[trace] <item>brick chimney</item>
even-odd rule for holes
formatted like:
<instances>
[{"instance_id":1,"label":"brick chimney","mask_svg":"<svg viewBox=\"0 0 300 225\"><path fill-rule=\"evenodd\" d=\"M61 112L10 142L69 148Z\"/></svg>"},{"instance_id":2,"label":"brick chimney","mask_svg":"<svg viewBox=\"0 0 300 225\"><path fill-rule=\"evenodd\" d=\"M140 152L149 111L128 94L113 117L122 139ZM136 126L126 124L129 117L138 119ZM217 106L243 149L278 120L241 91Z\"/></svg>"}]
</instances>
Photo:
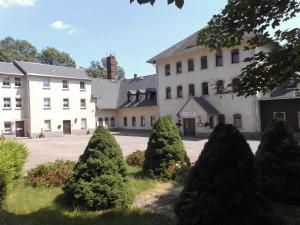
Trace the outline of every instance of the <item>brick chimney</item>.
<instances>
[{"instance_id":1,"label":"brick chimney","mask_svg":"<svg viewBox=\"0 0 300 225\"><path fill-rule=\"evenodd\" d=\"M138 76L137 74L134 74L134 80L137 80Z\"/></svg>"},{"instance_id":2,"label":"brick chimney","mask_svg":"<svg viewBox=\"0 0 300 225\"><path fill-rule=\"evenodd\" d=\"M117 67L116 58L113 56L111 55L106 58L107 64L107 78L113 80L117 79Z\"/></svg>"}]
</instances>

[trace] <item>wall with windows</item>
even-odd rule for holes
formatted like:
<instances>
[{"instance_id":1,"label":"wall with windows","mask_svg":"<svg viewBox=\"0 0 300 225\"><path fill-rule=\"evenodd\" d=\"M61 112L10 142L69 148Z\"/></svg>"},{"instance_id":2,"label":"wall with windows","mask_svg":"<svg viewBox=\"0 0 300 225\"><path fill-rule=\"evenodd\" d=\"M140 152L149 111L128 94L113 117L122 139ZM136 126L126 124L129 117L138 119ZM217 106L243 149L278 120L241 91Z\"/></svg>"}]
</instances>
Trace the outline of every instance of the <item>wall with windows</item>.
<instances>
[{"instance_id":1,"label":"wall with windows","mask_svg":"<svg viewBox=\"0 0 300 225\"><path fill-rule=\"evenodd\" d=\"M16 76L10 75L0 74L0 134L10 135L14 135L16 131L16 121L24 121L25 134L28 130L28 126L27 124L28 120L26 96L26 91L27 87L26 84L26 80L24 76Z\"/></svg>"},{"instance_id":2,"label":"wall with windows","mask_svg":"<svg viewBox=\"0 0 300 225\"><path fill-rule=\"evenodd\" d=\"M99 126L104 126L107 128L116 128L119 126L117 118L117 110L113 109L98 109L96 113L96 125Z\"/></svg>"},{"instance_id":3,"label":"wall with windows","mask_svg":"<svg viewBox=\"0 0 300 225\"><path fill-rule=\"evenodd\" d=\"M182 54L162 59L158 59L156 62L158 77L158 102L160 115L172 115L174 121L177 121L177 114L180 109L186 102L191 95L200 96L205 96L205 99L209 102L218 110L220 114L224 114L226 123L234 123L234 114L241 114L241 131L247 133L259 132L258 109L256 96L247 98L243 97L237 97L236 93L237 87L233 90L227 86L235 78L241 73L241 69L247 65L242 61L247 57L254 55L254 50L244 51L243 46L239 46L231 49L224 49L220 52L211 51L205 48L199 48L191 49ZM182 86L182 95L177 93L179 89L178 86ZM169 71L166 75L166 64L168 68ZM215 119L215 124L217 124L217 117Z\"/></svg>"},{"instance_id":4,"label":"wall with windows","mask_svg":"<svg viewBox=\"0 0 300 225\"><path fill-rule=\"evenodd\" d=\"M30 106L29 110L31 115L30 124L30 128L31 136L36 137L42 130L46 136L59 135L63 134L63 121L66 120L71 122L71 134L84 133L88 130L91 130L95 128L95 104L91 98L91 81L86 81L71 79L47 77L29 76L28 79L28 94ZM80 84L80 82L84 82L84 84Z\"/></svg>"}]
</instances>

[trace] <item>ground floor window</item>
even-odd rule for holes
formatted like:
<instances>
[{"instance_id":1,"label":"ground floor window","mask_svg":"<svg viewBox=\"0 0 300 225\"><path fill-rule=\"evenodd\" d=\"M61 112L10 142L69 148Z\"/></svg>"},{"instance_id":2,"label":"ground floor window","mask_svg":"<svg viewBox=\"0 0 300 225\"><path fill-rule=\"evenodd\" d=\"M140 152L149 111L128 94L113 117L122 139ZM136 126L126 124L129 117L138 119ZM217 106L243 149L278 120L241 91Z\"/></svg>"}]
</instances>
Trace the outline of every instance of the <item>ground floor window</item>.
<instances>
[{"instance_id":1,"label":"ground floor window","mask_svg":"<svg viewBox=\"0 0 300 225\"><path fill-rule=\"evenodd\" d=\"M132 117L132 127L136 127L136 117Z\"/></svg>"},{"instance_id":2,"label":"ground floor window","mask_svg":"<svg viewBox=\"0 0 300 225\"><path fill-rule=\"evenodd\" d=\"M234 117L234 126L237 128L241 128L242 126L242 119L241 114L235 114Z\"/></svg>"},{"instance_id":3,"label":"ground floor window","mask_svg":"<svg viewBox=\"0 0 300 225\"><path fill-rule=\"evenodd\" d=\"M286 119L286 117L285 112L274 112L273 114L273 118L278 120L282 120L285 121Z\"/></svg>"},{"instance_id":4,"label":"ground floor window","mask_svg":"<svg viewBox=\"0 0 300 225\"><path fill-rule=\"evenodd\" d=\"M218 123L224 123L225 125L225 115L223 114L219 114L218 119Z\"/></svg>"},{"instance_id":5,"label":"ground floor window","mask_svg":"<svg viewBox=\"0 0 300 225\"><path fill-rule=\"evenodd\" d=\"M145 117L143 116L141 116L141 127L145 127L146 123L145 125Z\"/></svg>"},{"instance_id":6,"label":"ground floor window","mask_svg":"<svg viewBox=\"0 0 300 225\"><path fill-rule=\"evenodd\" d=\"M4 133L7 134L11 134L12 132L11 122L4 122Z\"/></svg>"},{"instance_id":7,"label":"ground floor window","mask_svg":"<svg viewBox=\"0 0 300 225\"><path fill-rule=\"evenodd\" d=\"M155 116L151 116L150 120L151 124L151 127L153 127L155 123Z\"/></svg>"},{"instance_id":8,"label":"ground floor window","mask_svg":"<svg viewBox=\"0 0 300 225\"><path fill-rule=\"evenodd\" d=\"M127 121L127 117L123 117L123 123L124 127L127 127L128 125Z\"/></svg>"},{"instance_id":9,"label":"ground floor window","mask_svg":"<svg viewBox=\"0 0 300 225\"><path fill-rule=\"evenodd\" d=\"M113 117L111 117L110 124L111 127L115 127L115 118Z\"/></svg>"},{"instance_id":10,"label":"ground floor window","mask_svg":"<svg viewBox=\"0 0 300 225\"><path fill-rule=\"evenodd\" d=\"M103 126L103 118L101 117L99 118L98 119L98 124L99 126Z\"/></svg>"},{"instance_id":11,"label":"ground floor window","mask_svg":"<svg viewBox=\"0 0 300 225\"><path fill-rule=\"evenodd\" d=\"M214 116L210 116L209 119L209 125L212 130L214 127Z\"/></svg>"},{"instance_id":12,"label":"ground floor window","mask_svg":"<svg viewBox=\"0 0 300 225\"><path fill-rule=\"evenodd\" d=\"M51 120L44 120L44 131L51 131Z\"/></svg>"},{"instance_id":13,"label":"ground floor window","mask_svg":"<svg viewBox=\"0 0 300 225\"><path fill-rule=\"evenodd\" d=\"M87 129L87 119L86 118L82 118L81 121L81 129Z\"/></svg>"},{"instance_id":14,"label":"ground floor window","mask_svg":"<svg viewBox=\"0 0 300 225\"><path fill-rule=\"evenodd\" d=\"M105 120L105 125L104 123L105 127L109 127L109 118L106 117Z\"/></svg>"}]
</instances>

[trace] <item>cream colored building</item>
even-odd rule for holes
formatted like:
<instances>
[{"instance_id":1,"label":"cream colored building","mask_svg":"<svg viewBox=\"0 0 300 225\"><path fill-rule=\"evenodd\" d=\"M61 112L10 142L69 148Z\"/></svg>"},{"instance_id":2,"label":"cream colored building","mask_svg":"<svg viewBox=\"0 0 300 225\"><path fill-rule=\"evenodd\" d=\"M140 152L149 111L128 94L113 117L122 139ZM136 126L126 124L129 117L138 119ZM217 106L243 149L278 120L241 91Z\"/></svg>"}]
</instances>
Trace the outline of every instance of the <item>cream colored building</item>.
<instances>
[{"instance_id":1,"label":"cream colored building","mask_svg":"<svg viewBox=\"0 0 300 225\"><path fill-rule=\"evenodd\" d=\"M91 97L91 79L87 76L83 70L35 63L18 62L12 63L0 63L0 130L3 135L10 136L21 136L37 137L42 134L46 136L59 136L65 134L75 134L86 133L91 130L95 130L95 104Z\"/></svg>"}]
</instances>

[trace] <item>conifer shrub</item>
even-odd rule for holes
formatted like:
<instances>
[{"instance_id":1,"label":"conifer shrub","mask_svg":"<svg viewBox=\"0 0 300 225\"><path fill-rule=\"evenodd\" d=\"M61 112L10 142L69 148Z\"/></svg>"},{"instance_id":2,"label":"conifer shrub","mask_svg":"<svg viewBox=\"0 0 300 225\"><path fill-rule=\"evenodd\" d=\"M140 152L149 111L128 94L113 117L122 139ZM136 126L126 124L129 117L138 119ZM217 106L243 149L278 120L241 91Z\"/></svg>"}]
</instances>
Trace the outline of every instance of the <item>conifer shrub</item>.
<instances>
[{"instance_id":1,"label":"conifer shrub","mask_svg":"<svg viewBox=\"0 0 300 225\"><path fill-rule=\"evenodd\" d=\"M145 159L143 167L143 171L145 175L151 178L155 179L164 180L164 181L168 180L175 179L176 170L182 166L190 166L190 161L187 155L185 150L178 130L171 117L167 116L168 117L160 117L155 123L151 134L148 142L148 146L145 152Z\"/></svg>"},{"instance_id":2,"label":"conifer shrub","mask_svg":"<svg viewBox=\"0 0 300 225\"><path fill-rule=\"evenodd\" d=\"M138 150L130 154L126 157L126 160L127 164L131 166L135 166L142 167L144 163L145 157L145 151L142 151Z\"/></svg>"},{"instance_id":3,"label":"conifer shrub","mask_svg":"<svg viewBox=\"0 0 300 225\"><path fill-rule=\"evenodd\" d=\"M126 164L120 147L117 143L115 139L106 128L99 126L94 133L89 142L84 152L80 157L70 177L63 188L67 197L74 205L91 210L100 210L125 206L131 203L133 199L133 196L129 184Z\"/></svg>"},{"instance_id":4,"label":"conifer shrub","mask_svg":"<svg viewBox=\"0 0 300 225\"><path fill-rule=\"evenodd\" d=\"M278 120L272 120L268 128L264 131L260 145L256 154L256 160L261 176L261 180L263 188L263 193L270 199L279 203L294 204L300 205L300 149L298 143L295 141L292 130L288 126L286 122Z\"/></svg>"},{"instance_id":5,"label":"conifer shrub","mask_svg":"<svg viewBox=\"0 0 300 225\"><path fill-rule=\"evenodd\" d=\"M0 171L0 210L5 200L7 187L5 176L4 172L2 171Z\"/></svg>"},{"instance_id":6,"label":"conifer shrub","mask_svg":"<svg viewBox=\"0 0 300 225\"><path fill-rule=\"evenodd\" d=\"M254 156L244 137L240 133L233 125L229 125L219 124L214 130L211 135L196 163L191 169L182 191L175 205L175 211L179 225L194 225L198 224L205 225L267 225L283 224L281 220L274 215L269 202L261 193L257 170L254 161Z\"/></svg>"}]
</instances>

